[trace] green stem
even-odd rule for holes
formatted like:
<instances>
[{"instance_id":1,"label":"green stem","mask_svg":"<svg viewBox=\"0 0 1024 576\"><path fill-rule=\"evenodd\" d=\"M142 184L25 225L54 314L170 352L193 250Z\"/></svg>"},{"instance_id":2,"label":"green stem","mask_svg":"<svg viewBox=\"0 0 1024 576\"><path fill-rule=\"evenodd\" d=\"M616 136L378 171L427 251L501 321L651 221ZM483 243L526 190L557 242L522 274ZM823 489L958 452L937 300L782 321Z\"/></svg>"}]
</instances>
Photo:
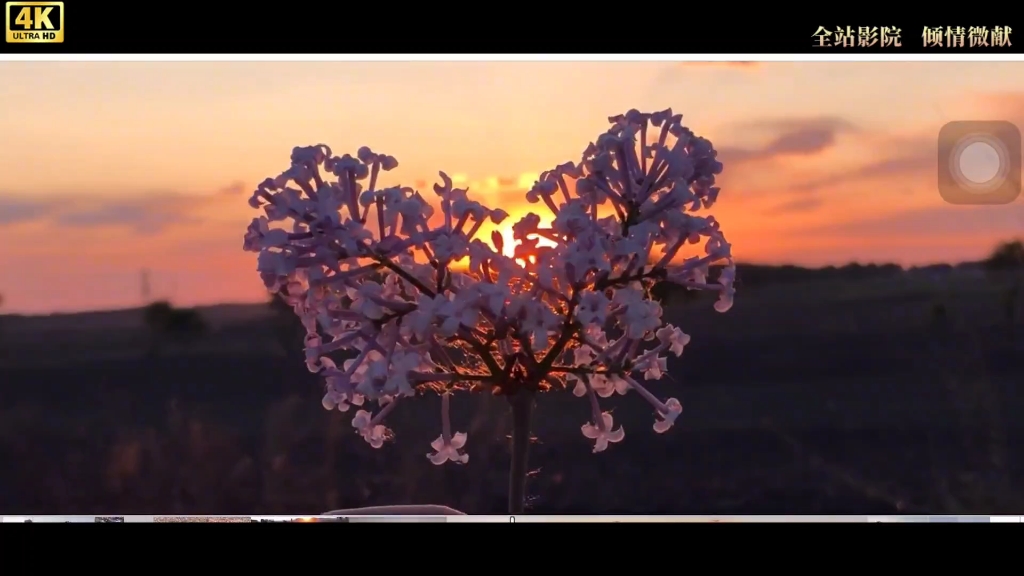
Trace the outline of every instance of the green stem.
<instances>
[{"instance_id":1,"label":"green stem","mask_svg":"<svg viewBox=\"0 0 1024 576\"><path fill-rule=\"evenodd\" d=\"M520 390L508 398L511 405L513 426L511 437L511 459L509 483L508 505L510 514L522 514L525 506L525 491L528 472L527 463L529 447L531 437L530 426L530 419L533 403L533 393L525 390Z\"/></svg>"}]
</instances>

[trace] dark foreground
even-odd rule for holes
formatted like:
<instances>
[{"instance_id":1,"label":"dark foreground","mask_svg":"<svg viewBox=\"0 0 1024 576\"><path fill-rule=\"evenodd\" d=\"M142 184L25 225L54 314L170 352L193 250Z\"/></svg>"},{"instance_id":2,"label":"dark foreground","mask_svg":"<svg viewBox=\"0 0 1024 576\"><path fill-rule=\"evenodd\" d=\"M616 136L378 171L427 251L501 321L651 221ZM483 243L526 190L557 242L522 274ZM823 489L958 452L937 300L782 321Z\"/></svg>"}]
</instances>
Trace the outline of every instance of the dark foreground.
<instances>
[{"instance_id":1,"label":"dark foreground","mask_svg":"<svg viewBox=\"0 0 1024 576\"><path fill-rule=\"evenodd\" d=\"M651 410L636 396L615 399L614 416L628 430L625 441L596 456L578 430L589 414L587 404L565 392L541 396L534 416L537 441L532 449L531 511L539 513L1024 513L1024 421L1024 345L1014 342L1014 326L1001 310L998 288L976 280L931 282L903 278L843 285L822 283L748 290L726 316L709 312L709 301L674 305L669 313L695 340L656 391L682 398L686 409L677 427L664 436L653 433ZM320 387L289 354L289 341L280 339L282 323L263 307L222 307L206 310L213 332L192 342L154 344L135 311L43 318L4 318L0 382L0 511L6 514L305 514L343 507L406 503L441 503L472 513L501 513L505 504L508 415L501 398L460 396L453 403L455 429L469 431L470 465L434 467L424 457L440 430L437 398L426 397L399 407L391 420L397 440L374 451L353 433L346 414L325 412L319 405Z\"/></svg>"}]
</instances>

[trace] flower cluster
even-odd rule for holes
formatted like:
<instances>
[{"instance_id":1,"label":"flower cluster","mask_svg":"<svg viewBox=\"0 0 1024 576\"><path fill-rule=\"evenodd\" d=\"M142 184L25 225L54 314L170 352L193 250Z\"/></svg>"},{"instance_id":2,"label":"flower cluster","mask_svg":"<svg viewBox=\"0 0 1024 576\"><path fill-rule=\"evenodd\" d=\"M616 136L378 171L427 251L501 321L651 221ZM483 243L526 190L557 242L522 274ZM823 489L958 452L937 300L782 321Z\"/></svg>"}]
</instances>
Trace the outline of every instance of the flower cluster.
<instances>
[{"instance_id":1,"label":"flower cluster","mask_svg":"<svg viewBox=\"0 0 1024 576\"><path fill-rule=\"evenodd\" d=\"M661 379L668 354L680 356L691 337L662 320L662 307L650 296L653 284L669 280L686 288L718 291L717 311L725 312L732 305L735 270L730 249L714 217L694 214L713 205L719 193L714 177L723 169L710 142L694 135L670 109L650 114L633 111L609 119L612 127L586 148L580 161L562 164L541 175L525 198L551 212L549 227L533 212L511 225L515 246L507 246L498 231L482 239L481 226L503 224L509 214L480 204L442 172L432 202L410 187L380 187L379 174L397 168L396 158L363 147L354 155L337 156L325 145L293 149L290 169L259 184L249 202L265 214L253 220L244 237L244 250L258 253L258 270L267 289L282 293L306 326L306 365L326 380L325 408L343 411L358 406L351 425L374 448L391 438L384 419L405 399L429 389L442 394L442 432L428 457L432 463L466 462L464 433L451 433L448 396L458 388L512 395L565 387L589 401L593 415L581 432L595 442L595 453L624 438L624 431L601 406L601 398L633 391L653 406L656 432L666 432L683 410L677 398L659 399L640 381ZM690 244L704 251L689 258L681 251ZM708 277L712 267L721 268L713 281Z\"/></svg>"}]
</instances>

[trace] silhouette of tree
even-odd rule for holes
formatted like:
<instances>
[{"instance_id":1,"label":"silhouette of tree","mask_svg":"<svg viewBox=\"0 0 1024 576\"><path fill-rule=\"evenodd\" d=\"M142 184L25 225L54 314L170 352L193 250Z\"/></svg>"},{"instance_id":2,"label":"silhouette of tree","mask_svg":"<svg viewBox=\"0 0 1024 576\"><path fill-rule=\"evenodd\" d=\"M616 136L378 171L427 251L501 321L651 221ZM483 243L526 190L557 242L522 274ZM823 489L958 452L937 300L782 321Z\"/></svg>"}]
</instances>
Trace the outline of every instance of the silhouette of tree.
<instances>
[{"instance_id":1,"label":"silhouette of tree","mask_svg":"<svg viewBox=\"0 0 1024 576\"><path fill-rule=\"evenodd\" d=\"M174 309L170 303L165 301L160 301L149 304L144 310L144 321L147 327L155 333L161 333L165 331L170 317L173 313Z\"/></svg>"},{"instance_id":2,"label":"silhouette of tree","mask_svg":"<svg viewBox=\"0 0 1024 576\"><path fill-rule=\"evenodd\" d=\"M191 345L208 332L208 325L200 314L194 309L176 309L167 301L158 301L147 306L144 310L144 322L152 337L152 353L158 353L163 344L169 340L185 345Z\"/></svg>"},{"instance_id":3,"label":"silhouette of tree","mask_svg":"<svg viewBox=\"0 0 1024 576\"><path fill-rule=\"evenodd\" d=\"M168 333L174 338L182 343L189 344L193 343L208 332L208 325L200 313L194 309L175 309L169 318L167 329Z\"/></svg>"},{"instance_id":4,"label":"silhouette of tree","mask_svg":"<svg viewBox=\"0 0 1024 576\"><path fill-rule=\"evenodd\" d=\"M1017 239L999 243L984 263L985 267L995 276L995 280L1001 280L1008 283L1001 296L1003 317L1007 327L1009 339L1013 341L1016 336L1017 317L1020 309L1021 287L1024 282L1024 241Z\"/></svg>"},{"instance_id":5,"label":"silhouette of tree","mask_svg":"<svg viewBox=\"0 0 1024 576\"><path fill-rule=\"evenodd\" d=\"M1011 270L1024 268L1024 243L1020 240L1011 240L999 244L985 261L984 264L991 270Z\"/></svg>"}]
</instances>

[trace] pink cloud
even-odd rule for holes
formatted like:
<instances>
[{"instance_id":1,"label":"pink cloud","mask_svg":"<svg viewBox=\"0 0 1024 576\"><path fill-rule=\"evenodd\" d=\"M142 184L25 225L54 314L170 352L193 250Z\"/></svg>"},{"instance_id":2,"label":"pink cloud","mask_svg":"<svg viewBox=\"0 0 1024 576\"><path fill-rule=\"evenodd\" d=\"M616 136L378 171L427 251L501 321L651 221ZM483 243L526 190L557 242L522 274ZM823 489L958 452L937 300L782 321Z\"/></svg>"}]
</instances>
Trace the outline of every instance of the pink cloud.
<instances>
[{"instance_id":1,"label":"pink cloud","mask_svg":"<svg viewBox=\"0 0 1024 576\"><path fill-rule=\"evenodd\" d=\"M828 117L773 120L764 120L742 125L745 130L769 134L769 139L765 144L755 147L728 147L719 149L719 156L726 165L754 161L768 161L791 156L812 156L817 155L836 146L840 135L856 131L855 127L844 119Z\"/></svg>"},{"instance_id":2,"label":"pink cloud","mask_svg":"<svg viewBox=\"0 0 1024 576\"><path fill-rule=\"evenodd\" d=\"M153 234L175 225L200 223L203 219L202 211L214 204L223 201L225 196L232 197L238 196L246 189L243 183L235 182L217 190L213 195L195 195L176 192L157 192L127 197L86 196L79 194L41 194L31 197L7 195L0 193L0 223L13 226L18 224L39 223L74 229L125 228L146 234Z\"/></svg>"}]
</instances>

